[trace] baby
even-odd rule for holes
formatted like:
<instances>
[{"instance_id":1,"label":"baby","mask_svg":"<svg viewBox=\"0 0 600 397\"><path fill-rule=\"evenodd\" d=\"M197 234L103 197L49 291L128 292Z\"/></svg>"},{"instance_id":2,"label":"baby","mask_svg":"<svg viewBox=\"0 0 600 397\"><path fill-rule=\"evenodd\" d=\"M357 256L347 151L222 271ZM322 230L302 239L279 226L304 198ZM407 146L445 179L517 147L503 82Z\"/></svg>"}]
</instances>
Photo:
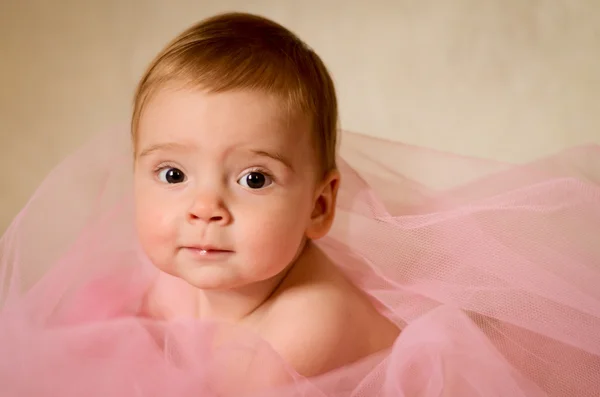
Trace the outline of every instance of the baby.
<instances>
[{"instance_id":1,"label":"baby","mask_svg":"<svg viewBox=\"0 0 600 397\"><path fill-rule=\"evenodd\" d=\"M136 94L132 130L135 152L135 195L137 227L142 248L161 275L146 299L145 314L167 320L186 317L237 324L260 335L302 376L315 376L360 359L391 346L400 330L373 307L368 298L349 282L312 241L325 237L334 221L336 197L340 181L335 159L338 115L334 83L319 57L287 29L269 20L248 14L230 13L210 18L183 32L157 56L141 80Z\"/></svg>"}]
</instances>

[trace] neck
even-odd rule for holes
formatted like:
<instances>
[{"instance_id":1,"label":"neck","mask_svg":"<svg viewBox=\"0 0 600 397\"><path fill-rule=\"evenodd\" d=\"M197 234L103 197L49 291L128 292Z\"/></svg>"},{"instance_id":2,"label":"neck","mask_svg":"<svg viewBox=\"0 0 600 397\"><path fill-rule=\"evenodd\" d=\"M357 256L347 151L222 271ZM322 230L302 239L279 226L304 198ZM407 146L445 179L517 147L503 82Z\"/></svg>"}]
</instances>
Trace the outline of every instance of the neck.
<instances>
[{"instance_id":1,"label":"neck","mask_svg":"<svg viewBox=\"0 0 600 397\"><path fill-rule=\"evenodd\" d=\"M234 289L228 290L196 290L196 316L201 319L227 322L234 323L240 322L250 316L266 303L276 292L285 279L290 270L296 265L292 262L285 270L274 277L260 282Z\"/></svg>"},{"instance_id":2,"label":"neck","mask_svg":"<svg viewBox=\"0 0 600 397\"><path fill-rule=\"evenodd\" d=\"M225 290L200 290L192 286L181 279L165 274L161 274L151 293L153 298L150 310L155 316L166 319L192 316L204 320L234 323L242 321L250 316L269 301L278 291L292 269L297 266L301 255L308 247L309 243L303 241L294 260L281 272L269 279L237 288Z\"/></svg>"},{"instance_id":3,"label":"neck","mask_svg":"<svg viewBox=\"0 0 600 397\"><path fill-rule=\"evenodd\" d=\"M306 240L301 243L296 255L290 264L282 271L272 278L238 288L227 290L197 290L196 307L196 316L201 319L239 323L250 316L269 301L278 291L292 270L297 266L303 252L309 248L310 242Z\"/></svg>"}]
</instances>

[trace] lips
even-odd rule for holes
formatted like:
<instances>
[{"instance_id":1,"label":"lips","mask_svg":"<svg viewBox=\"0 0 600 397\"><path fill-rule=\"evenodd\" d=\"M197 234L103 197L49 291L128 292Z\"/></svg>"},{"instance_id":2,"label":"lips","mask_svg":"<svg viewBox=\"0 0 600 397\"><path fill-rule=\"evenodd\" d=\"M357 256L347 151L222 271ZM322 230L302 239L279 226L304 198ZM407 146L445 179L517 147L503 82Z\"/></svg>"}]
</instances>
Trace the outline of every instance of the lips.
<instances>
[{"instance_id":1,"label":"lips","mask_svg":"<svg viewBox=\"0 0 600 397\"><path fill-rule=\"evenodd\" d=\"M219 249L209 248L197 248L193 247L189 249L191 249L198 252L203 255L215 253L229 253L233 251Z\"/></svg>"},{"instance_id":2,"label":"lips","mask_svg":"<svg viewBox=\"0 0 600 397\"><path fill-rule=\"evenodd\" d=\"M223 248L210 245L203 245L199 246L191 246L183 247L184 250L201 257L220 257L228 255L233 253L233 251L228 249Z\"/></svg>"}]
</instances>

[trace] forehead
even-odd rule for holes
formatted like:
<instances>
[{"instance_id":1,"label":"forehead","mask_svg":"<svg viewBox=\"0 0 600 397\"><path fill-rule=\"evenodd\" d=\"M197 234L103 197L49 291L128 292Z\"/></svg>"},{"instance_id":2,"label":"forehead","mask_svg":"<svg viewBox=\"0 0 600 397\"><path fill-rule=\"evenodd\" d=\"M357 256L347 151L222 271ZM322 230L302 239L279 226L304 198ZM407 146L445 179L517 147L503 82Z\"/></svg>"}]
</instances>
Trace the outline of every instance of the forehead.
<instances>
[{"instance_id":1,"label":"forehead","mask_svg":"<svg viewBox=\"0 0 600 397\"><path fill-rule=\"evenodd\" d=\"M287 111L281 100L265 93L250 91L232 91L213 93L195 89L164 88L155 94L145 107L140 119L136 144L138 151L146 146L173 142L199 146L208 151L219 151L228 149L234 146L263 146L281 151L302 151L311 146L310 122L307 117Z\"/></svg>"}]
</instances>

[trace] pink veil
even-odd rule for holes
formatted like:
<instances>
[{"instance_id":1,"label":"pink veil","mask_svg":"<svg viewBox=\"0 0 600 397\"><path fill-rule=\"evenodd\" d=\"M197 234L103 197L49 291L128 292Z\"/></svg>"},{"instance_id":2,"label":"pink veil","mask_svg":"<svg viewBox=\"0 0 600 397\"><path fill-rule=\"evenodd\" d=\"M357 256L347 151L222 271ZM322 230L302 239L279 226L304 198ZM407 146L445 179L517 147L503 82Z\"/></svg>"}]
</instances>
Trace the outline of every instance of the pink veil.
<instances>
[{"instance_id":1,"label":"pink veil","mask_svg":"<svg viewBox=\"0 0 600 397\"><path fill-rule=\"evenodd\" d=\"M462 157L344 132L340 161L343 177L336 222L331 235L317 243L403 330L392 349L311 380L294 373L264 342L233 327L189 321L166 323L136 316L142 298L155 273L138 248L132 224L130 149L127 130L117 129L97 137L54 169L0 240L0 388L3 396L211 396L234 395L287 396L597 396L600 389L600 147L579 147L522 166ZM250 385L278 371L289 374L289 384L258 391Z\"/></svg>"}]
</instances>

